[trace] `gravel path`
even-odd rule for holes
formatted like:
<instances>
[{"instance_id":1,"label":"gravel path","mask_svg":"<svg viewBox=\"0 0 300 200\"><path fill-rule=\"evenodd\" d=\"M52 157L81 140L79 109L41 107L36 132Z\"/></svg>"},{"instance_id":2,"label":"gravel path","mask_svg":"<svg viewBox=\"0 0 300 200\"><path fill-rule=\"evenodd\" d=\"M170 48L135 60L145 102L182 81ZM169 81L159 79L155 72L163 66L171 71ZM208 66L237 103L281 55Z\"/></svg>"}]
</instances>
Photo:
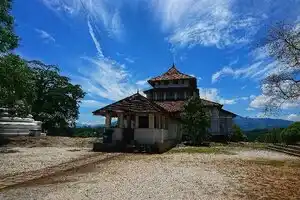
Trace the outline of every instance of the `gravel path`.
<instances>
[{"instance_id":1,"label":"gravel path","mask_svg":"<svg viewBox=\"0 0 300 200\"><path fill-rule=\"evenodd\" d=\"M263 177L265 173L271 172L274 174L282 169L267 165L257 167L255 163L251 163L251 177L247 175L247 160L259 158L265 158L265 156L281 160L290 160L300 161L283 154L278 155L276 152L250 150L252 151L238 151L236 155L185 153L176 153L157 155L148 155L128 154L124 156L113 159L107 162L98 164L91 169L85 171L53 178L43 182L39 182L34 185L21 187L3 191L0 195L0 199L7 199L11 200L18 199L41 199L50 200L55 199L59 200L104 199L210 199L251 199L242 188L246 180L247 187L258 185L265 188L265 184L272 183L273 179L267 179L267 181L260 185L259 181L266 181ZM285 166L284 170L278 182L284 184L292 182L297 185L299 183L294 181L300 179L300 174L296 171L289 175L292 168ZM296 194L291 187L290 193L285 193L292 197ZM274 188L279 192L283 194L284 187ZM249 184L247 180L254 177L256 182ZM256 172L261 172L255 178L255 176ZM258 193L261 189L256 188ZM242 178L238 177L241 173ZM293 180L288 176L292 176ZM283 195L281 199L285 199Z\"/></svg>"},{"instance_id":2,"label":"gravel path","mask_svg":"<svg viewBox=\"0 0 300 200\"><path fill-rule=\"evenodd\" d=\"M12 148L8 148L10 153L0 153L0 177L5 175L23 172L41 169L47 167L60 164L77 158L82 157L93 154L88 148L76 148L70 147L66 148L58 147L45 147L23 148L16 147Z\"/></svg>"}]
</instances>

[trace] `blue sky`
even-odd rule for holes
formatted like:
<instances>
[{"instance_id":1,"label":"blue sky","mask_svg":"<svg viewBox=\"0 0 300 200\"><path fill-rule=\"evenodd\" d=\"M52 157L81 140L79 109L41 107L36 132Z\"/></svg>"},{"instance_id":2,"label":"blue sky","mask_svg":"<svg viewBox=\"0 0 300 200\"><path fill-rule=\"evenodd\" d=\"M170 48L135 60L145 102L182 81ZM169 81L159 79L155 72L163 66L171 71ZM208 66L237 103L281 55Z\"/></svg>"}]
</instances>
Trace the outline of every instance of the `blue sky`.
<instances>
[{"instance_id":1,"label":"blue sky","mask_svg":"<svg viewBox=\"0 0 300 200\"><path fill-rule=\"evenodd\" d=\"M262 109L268 97L262 95L261 81L264 76L277 71L280 65L268 57L264 46L259 45L266 33L267 27L278 20L299 24L300 20L300 0L294 0L80 0L36 0L20 1L14 0L13 11L16 22L16 32L21 38L20 47L15 51L25 59L37 59L49 64L55 64L59 66L63 75L70 77L73 83L80 84L87 94L81 105L79 122L89 124L103 123L103 118L92 116L92 111L122 98L149 87L145 81L150 77L156 76L166 71L174 62L180 71L198 77L198 85L201 97L222 103L225 108L242 116L257 117L263 116ZM294 120L300 120L300 102L288 102L282 105L282 113L273 117Z\"/></svg>"}]
</instances>

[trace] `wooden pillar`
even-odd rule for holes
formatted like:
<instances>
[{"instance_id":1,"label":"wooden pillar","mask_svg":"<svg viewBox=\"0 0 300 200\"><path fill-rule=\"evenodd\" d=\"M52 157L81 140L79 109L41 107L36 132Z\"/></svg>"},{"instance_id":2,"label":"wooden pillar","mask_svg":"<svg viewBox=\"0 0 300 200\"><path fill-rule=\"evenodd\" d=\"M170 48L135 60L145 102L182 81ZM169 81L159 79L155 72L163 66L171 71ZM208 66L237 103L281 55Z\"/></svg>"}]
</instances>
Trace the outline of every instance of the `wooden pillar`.
<instances>
[{"instance_id":1,"label":"wooden pillar","mask_svg":"<svg viewBox=\"0 0 300 200\"><path fill-rule=\"evenodd\" d=\"M111 115L112 114L108 113L107 112L105 122L105 126L106 128L110 128L111 126Z\"/></svg>"},{"instance_id":2,"label":"wooden pillar","mask_svg":"<svg viewBox=\"0 0 300 200\"><path fill-rule=\"evenodd\" d=\"M124 114L123 113L119 113L118 116L118 120L119 128L124 128Z\"/></svg>"},{"instance_id":3,"label":"wooden pillar","mask_svg":"<svg viewBox=\"0 0 300 200\"><path fill-rule=\"evenodd\" d=\"M162 116L161 119L161 128L164 129L165 129L165 116Z\"/></svg>"},{"instance_id":4,"label":"wooden pillar","mask_svg":"<svg viewBox=\"0 0 300 200\"><path fill-rule=\"evenodd\" d=\"M139 116L137 115L135 115L135 128L139 128Z\"/></svg>"},{"instance_id":5,"label":"wooden pillar","mask_svg":"<svg viewBox=\"0 0 300 200\"><path fill-rule=\"evenodd\" d=\"M157 123L157 128L160 129L161 129L161 115L159 114L156 115Z\"/></svg>"},{"instance_id":6,"label":"wooden pillar","mask_svg":"<svg viewBox=\"0 0 300 200\"><path fill-rule=\"evenodd\" d=\"M154 128L154 115L153 114L149 114L149 128Z\"/></svg>"}]
</instances>

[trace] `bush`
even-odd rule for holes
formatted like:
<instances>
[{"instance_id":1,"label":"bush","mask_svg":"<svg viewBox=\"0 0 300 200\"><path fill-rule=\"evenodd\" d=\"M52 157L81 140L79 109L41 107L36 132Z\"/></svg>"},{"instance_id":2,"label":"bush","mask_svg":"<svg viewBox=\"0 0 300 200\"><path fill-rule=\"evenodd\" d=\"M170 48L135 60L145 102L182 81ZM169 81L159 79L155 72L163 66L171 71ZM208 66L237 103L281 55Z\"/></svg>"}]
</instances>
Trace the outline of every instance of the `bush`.
<instances>
[{"instance_id":1,"label":"bush","mask_svg":"<svg viewBox=\"0 0 300 200\"><path fill-rule=\"evenodd\" d=\"M298 142L300 142L300 122L296 122L292 124L281 132L281 137L284 143L285 142L287 144L294 144Z\"/></svg>"},{"instance_id":2,"label":"bush","mask_svg":"<svg viewBox=\"0 0 300 200\"><path fill-rule=\"evenodd\" d=\"M247 140L247 137L246 136L242 131L240 127L234 124L232 130L233 128L233 133L230 137L230 141L234 142L245 141Z\"/></svg>"}]
</instances>

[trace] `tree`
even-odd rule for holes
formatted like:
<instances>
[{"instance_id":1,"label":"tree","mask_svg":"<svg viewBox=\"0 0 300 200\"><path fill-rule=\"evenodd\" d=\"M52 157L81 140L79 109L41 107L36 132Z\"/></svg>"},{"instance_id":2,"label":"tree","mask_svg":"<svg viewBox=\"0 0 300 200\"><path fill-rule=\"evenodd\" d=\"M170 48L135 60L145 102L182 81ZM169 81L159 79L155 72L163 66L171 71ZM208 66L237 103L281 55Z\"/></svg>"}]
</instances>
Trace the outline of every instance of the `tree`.
<instances>
[{"instance_id":1,"label":"tree","mask_svg":"<svg viewBox=\"0 0 300 200\"><path fill-rule=\"evenodd\" d=\"M17 47L19 38L15 34L13 30L14 26L14 20L10 12L12 8L12 0L2 0L0 3L0 81L0 107L5 107L10 109L11 114L19 116L25 116L30 113L31 105L34 98L34 88L32 80L32 76L31 72L24 61L18 56L10 53L13 49Z\"/></svg>"},{"instance_id":2,"label":"tree","mask_svg":"<svg viewBox=\"0 0 300 200\"><path fill-rule=\"evenodd\" d=\"M282 23L279 23L272 27L271 27L268 35L266 41L266 46L268 50L270 55L282 66L277 73L273 73L263 80L263 92L268 98L267 106L266 107L266 111L270 111L275 110L280 108L282 104L286 102L293 103L300 101L300 81L299 77L300 73L300 30L299 26L293 26Z\"/></svg>"},{"instance_id":3,"label":"tree","mask_svg":"<svg viewBox=\"0 0 300 200\"><path fill-rule=\"evenodd\" d=\"M300 122L296 122L292 124L281 132L281 136L284 143L285 142L287 144L294 144L298 142L300 142Z\"/></svg>"},{"instance_id":4,"label":"tree","mask_svg":"<svg viewBox=\"0 0 300 200\"><path fill-rule=\"evenodd\" d=\"M28 61L29 65L34 75L34 80L36 87L36 99L33 104L32 109L32 114L35 120L43 121L42 128L47 131L51 134L64 134L63 132L69 127L75 126L75 122L78 117L79 111L79 105L80 101L84 96L85 94L79 85L73 85L68 78L59 74L59 70L57 66L51 65L47 65L39 61Z\"/></svg>"},{"instance_id":5,"label":"tree","mask_svg":"<svg viewBox=\"0 0 300 200\"><path fill-rule=\"evenodd\" d=\"M21 116L25 116L30 113L31 106L33 102L35 97L34 92L34 88L33 75L31 71L26 64L18 55L9 54L0 58L0 107L6 107L10 108L11 114Z\"/></svg>"},{"instance_id":6,"label":"tree","mask_svg":"<svg viewBox=\"0 0 300 200\"><path fill-rule=\"evenodd\" d=\"M188 100L186 104L184 106L184 110L181 117L183 121L183 128L184 130L192 140L193 144L199 144L205 140L207 139L208 135L207 129L210 125L210 122L208 117L204 109L201 99L198 97L192 97L192 98Z\"/></svg>"},{"instance_id":7,"label":"tree","mask_svg":"<svg viewBox=\"0 0 300 200\"><path fill-rule=\"evenodd\" d=\"M14 19L11 14L10 12L12 8L12 1L10 0L1 0L0 3L0 56L1 54L2 53L6 53L11 50L15 49L18 45L18 36L16 36L13 30L14 26Z\"/></svg>"},{"instance_id":8,"label":"tree","mask_svg":"<svg viewBox=\"0 0 300 200\"><path fill-rule=\"evenodd\" d=\"M236 142L242 141L246 141L247 139L246 135L242 132L241 128L235 124L234 124L232 128L233 133L232 134L230 138L231 141Z\"/></svg>"}]
</instances>

